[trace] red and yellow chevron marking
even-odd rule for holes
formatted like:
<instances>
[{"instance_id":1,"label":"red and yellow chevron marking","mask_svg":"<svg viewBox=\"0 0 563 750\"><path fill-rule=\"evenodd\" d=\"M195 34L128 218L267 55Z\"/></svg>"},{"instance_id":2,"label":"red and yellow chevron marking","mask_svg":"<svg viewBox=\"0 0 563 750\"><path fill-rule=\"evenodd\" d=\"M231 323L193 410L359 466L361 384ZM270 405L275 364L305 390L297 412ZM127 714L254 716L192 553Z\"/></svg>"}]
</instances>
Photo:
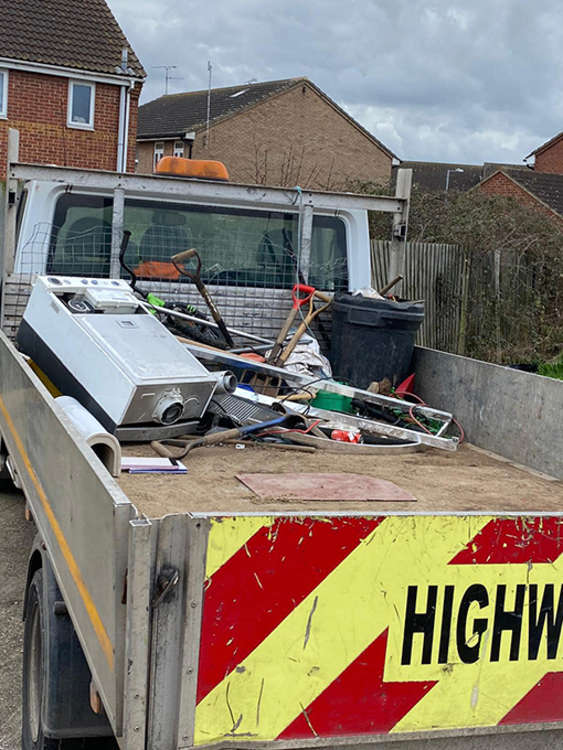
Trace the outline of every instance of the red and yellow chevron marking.
<instances>
[{"instance_id":1,"label":"red and yellow chevron marking","mask_svg":"<svg viewBox=\"0 0 563 750\"><path fill-rule=\"evenodd\" d=\"M212 521L208 543L195 727L195 744L208 744L229 738L265 741L490 726L505 723L563 721L563 574L563 521L562 517L504 519L480 516L284 518L258 517L219 518Z\"/></svg>"}]
</instances>

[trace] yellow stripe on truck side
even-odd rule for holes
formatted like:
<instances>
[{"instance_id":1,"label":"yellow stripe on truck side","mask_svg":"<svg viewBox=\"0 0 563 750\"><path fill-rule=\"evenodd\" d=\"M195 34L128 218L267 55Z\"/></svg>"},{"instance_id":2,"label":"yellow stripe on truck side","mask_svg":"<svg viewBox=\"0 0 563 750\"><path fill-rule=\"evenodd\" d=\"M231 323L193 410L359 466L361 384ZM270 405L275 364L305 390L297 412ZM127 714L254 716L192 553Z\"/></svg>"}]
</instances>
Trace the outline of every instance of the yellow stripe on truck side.
<instances>
[{"instance_id":1,"label":"yellow stripe on truck side","mask_svg":"<svg viewBox=\"0 0 563 750\"><path fill-rule=\"evenodd\" d=\"M503 718L556 664L546 658L545 645L541 646L540 657L533 662L524 658L510 659L509 649L511 641L510 632L503 633L498 661L491 661L490 656L494 617L492 602L485 607L472 606L468 620L466 638L470 643L472 638L471 625L479 617L487 620L478 659L474 664L461 663L450 653L451 659L446 665L435 664L425 665L418 663L409 666L409 680L423 680L434 679L438 681L434 688L393 727L392 732L410 732L435 726L440 727L458 726L465 727L497 725ZM530 571L528 564L496 565L478 566L449 566L441 577L432 576L438 585L453 584L457 591L453 604L453 612L459 609L461 596L472 585L485 584L491 592L499 586L506 586L506 609L514 609L516 586L527 578L543 592L546 584L563 581L563 557L554 563L534 565ZM401 654L396 650L388 656L385 680L399 679L404 670L400 663ZM528 629L529 608L525 604L521 622L520 651L524 651ZM436 621L442 621L443 604L439 597ZM562 656L562 642L558 649L558 659ZM454 618L451 627L457 626Z\"/></svg>"},{"instance_id":2,"label":"yellow stripe on truck side","mask_svg":"<svg viewBox=\"0 0 563 750\"><path fill-rule=\"evenodd\" d=\"M113 672L114 666L114 657L113 646L93 601L83 580L82 575L40 482L34 470L25 448L2 398L0 396L0 409L16 445L18 451L39 497L43 508L73 580L78 590L89 618L93 627L109 666Z\"/></svg>"}]
</instances>

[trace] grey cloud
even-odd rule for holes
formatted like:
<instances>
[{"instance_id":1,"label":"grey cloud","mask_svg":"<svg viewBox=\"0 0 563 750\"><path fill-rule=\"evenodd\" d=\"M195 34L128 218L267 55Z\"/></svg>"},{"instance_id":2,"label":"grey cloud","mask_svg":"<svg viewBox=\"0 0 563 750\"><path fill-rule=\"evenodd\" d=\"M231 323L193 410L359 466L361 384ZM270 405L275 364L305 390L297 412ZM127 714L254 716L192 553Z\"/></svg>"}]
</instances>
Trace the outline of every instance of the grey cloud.
<instances>
[{"instance_id":1,"label":"grey cloud","mask_svg":"<svg viewBox=\"0 0 563 750\"><path fill-rule=\"evenodd\" d=\"M180 80L170 82L170 92L206 88L208 57L213 61L213 86L306 75L400 156L409 159L519 162L531 150L563 128L563 107L559 84L562 75L563 9L558 0L545 0L532 4L527 0L474 0L470 3L441 0L351 0L346 4L332 0L289 1L285 0L214 0L205 4L191 0L168 0L158 3L146 0L110 0L110 5L149 74L143 95L144 102L163 94L163 74L152 66L175 63Z\"/></svg>"}]
</instances>

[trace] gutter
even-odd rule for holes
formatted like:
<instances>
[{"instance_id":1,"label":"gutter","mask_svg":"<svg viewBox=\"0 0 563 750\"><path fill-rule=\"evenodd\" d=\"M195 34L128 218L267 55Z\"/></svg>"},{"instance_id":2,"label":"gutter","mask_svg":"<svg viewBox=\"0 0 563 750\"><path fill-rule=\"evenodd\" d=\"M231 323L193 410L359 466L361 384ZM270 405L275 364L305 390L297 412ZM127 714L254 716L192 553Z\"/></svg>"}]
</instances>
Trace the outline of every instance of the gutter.
<instances>
[{"instance_id":1,"label":"gutter","mask_svg":"<svg viewBox=\"0 0 563 750\"><path fill-rule=\"evenodd\" d=\"M47 75L52 75L60 77L82 79L100 83L105 83L113 85L123 85L124 79L124 74L116 75L101 73L75 68L32 62L28 62L0 56L0 67ZM137 76L128 74L126 79L128 84L130 80L141 83L145 80L145 76Z\"/></svg>"},{"instance_id":2,"label":"gutter","mask_svg":"<svg viewBox=\"0 0 563 750\"><path fill-rule=\"evenodd\" d=\"M136 141L140 143L146 142L161 141L168 141L183 140L187 128L184 128L175 135L159 136L149 136L137 137Z\"/></svg>"}]
</instances>

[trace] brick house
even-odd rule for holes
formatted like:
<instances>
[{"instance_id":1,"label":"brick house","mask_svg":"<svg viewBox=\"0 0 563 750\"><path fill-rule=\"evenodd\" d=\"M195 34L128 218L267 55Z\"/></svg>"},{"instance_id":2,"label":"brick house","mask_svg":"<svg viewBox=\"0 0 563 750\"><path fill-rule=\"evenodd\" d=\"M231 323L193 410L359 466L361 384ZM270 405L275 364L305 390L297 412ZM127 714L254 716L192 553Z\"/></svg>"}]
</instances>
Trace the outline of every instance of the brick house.
<instances>
[{"instance_id":1,"label":"brick house","mask_svg":"<svg viewBox=\"0 0 563 750\"><path fill-rule=\"evenodd\" d=\"M242 85L211 90L209 101L209 125L207 121L208 91L201 91L163 96L140 107L137 141L138 172L151 173L157 161L164 155L180 155L219 160L225 162L232 181L247 183L292 185L321 189L343 188L351 179L388 184L395 155L306 77Z\"/></svg>"},{"instance_id":2,"label":"brick house","mask_svg":"<svg viewBox=\"0 0 563 750\"><path fill-rule=\"evenodd\" d=\"M540 146L525 157L525 161L534 156L534 171L545 173L563 174L563 132L561 132Z\"/></svg>"},{"instance_id":3,"label":"brick house","mask_svg":"<svg viewBox=\"0 0 563 750\"><path fill-rule=\"evenodd\" d=\"M143 68L104 0L20 0L16 3L0 0L0 171L0 190L6 174L8 128L18 129L20 136L19 161L123 171L134 171L138 100L145 73Z\"/></svg>"},{"instance_id":4,"label":"brick house","mask_svg":"<svg viewBox=\"0 0 563 750\"><path fill-rule=\"evenodd\" d=\"M487 194L511 197L526 205L534 207L558 224L563 228L563 174L542 173L531 169L502 169L494 172L480 182L477 189L481 190Z\"/></svg>"}]
</instances>

